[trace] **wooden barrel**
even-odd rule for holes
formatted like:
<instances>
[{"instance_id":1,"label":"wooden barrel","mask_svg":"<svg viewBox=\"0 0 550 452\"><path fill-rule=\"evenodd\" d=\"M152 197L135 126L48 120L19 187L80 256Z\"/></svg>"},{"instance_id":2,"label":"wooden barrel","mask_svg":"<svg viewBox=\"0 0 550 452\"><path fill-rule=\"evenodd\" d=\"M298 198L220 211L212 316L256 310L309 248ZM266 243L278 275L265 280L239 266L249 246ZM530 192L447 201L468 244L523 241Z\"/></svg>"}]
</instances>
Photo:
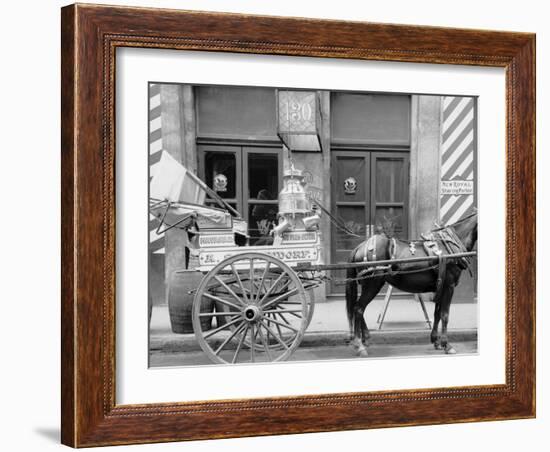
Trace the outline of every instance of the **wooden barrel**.
<instances>
[{"instance_id":1,"label":"wooden barrel","mask_svg":"<svg viewBox=\"0 0 550 452\"><path fill-rule=\"evenodd\" d=\"M194 293L188 292L198 287L203 277L202 273L190 270L191 271L183 271L173 272L170 278L168 289L168 299L169 313L172 332L180 334L186 334L193 333L192 316L192 308L194 297ZM210 329L212 320L210 317L204 317L201 321L203 331ZM214 305L203 302L203 312L211 312Z\"/></svg>"}]
</instances>

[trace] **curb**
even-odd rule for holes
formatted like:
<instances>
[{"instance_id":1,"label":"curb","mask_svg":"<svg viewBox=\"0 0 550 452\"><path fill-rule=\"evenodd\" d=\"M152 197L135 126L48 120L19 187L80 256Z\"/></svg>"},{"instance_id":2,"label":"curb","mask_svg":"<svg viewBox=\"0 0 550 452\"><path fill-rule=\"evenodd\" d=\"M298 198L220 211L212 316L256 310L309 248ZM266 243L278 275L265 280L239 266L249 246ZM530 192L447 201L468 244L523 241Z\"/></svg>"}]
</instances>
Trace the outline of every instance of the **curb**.
<instances>
[{"instance_id":1,"label":"curb","mask_svg":"<svg viewBox=\"0 0 550 452\"><path fill-rule=\"evenodd\" d=\"M160 352L167 353L198 352L202 350L193 334L184 334L169 333L153 335L150 337L149 348L150 353ZM430 330L426 329L424 330L379 330L371 331L370 343L373 345L407 345L430 344ZM349 341L349 331L314 332L314 331L305 333L299 348L307 348L346 345ZM448 331L449 342L458 342L477 341L477 329L456 329Z\"/></svg>"}]
</instances>

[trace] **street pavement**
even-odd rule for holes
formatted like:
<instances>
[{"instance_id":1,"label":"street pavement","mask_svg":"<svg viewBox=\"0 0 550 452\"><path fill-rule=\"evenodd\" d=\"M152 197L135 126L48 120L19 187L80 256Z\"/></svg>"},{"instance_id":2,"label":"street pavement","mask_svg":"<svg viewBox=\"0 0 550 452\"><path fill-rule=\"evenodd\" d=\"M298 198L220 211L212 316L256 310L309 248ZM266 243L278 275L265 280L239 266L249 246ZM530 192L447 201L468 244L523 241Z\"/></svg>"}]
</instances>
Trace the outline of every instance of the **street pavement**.
<instances>
[{"instance_id":1,"label":"street pavement","mask_svg":"<svg viewBox=\"0 0 550 452\"><path fill-rule=\"evenodd\" d=\"M365 358L359 358L349 345L316 346L312 347L299 347L287 361L333 360L342 359L370 359L374 358L428 356L451 357L451 355L445 355L443 351L434 349L427 339L425 344L407 344L393 345L389 344L371 345L368 349L369 356ZM190 352L162 353L150 354L150 367L156 367L186 366L209 365L213 364L202 351L194 351ZM458 354L471 354L477 352L477 341L461 341L452 343Z\"/></svg>"},{"instance_id":2,"label":"street pavement","mask_svg":"<svg viewBox=\"0 0 550 452\"><path fill-rule=\"evenodd\" d=\"M419 303L413 297L393 297L389 306L384 322L381 326L379 322L384 306L383 298L373 300L366 310L365 318L372 335L369 350L369 358L412 356L444 356L443 352L435 350L429 340L430 331ZM349 337L349 329L343 299L328 299L316 303L313 317L300 346L291 356L290 361L346 359L356 358L354 350L346 344ZM193 334L176 334L171 331L167 305L154 306L150 326L150 367L157 367L212 364L200 348ZM449 337L458 354L477 352L477 303L461 304L451 304L449 328ZM430 302L425 302L430 321L432 321L434 304Z\"/></svg>"}]
</instances>

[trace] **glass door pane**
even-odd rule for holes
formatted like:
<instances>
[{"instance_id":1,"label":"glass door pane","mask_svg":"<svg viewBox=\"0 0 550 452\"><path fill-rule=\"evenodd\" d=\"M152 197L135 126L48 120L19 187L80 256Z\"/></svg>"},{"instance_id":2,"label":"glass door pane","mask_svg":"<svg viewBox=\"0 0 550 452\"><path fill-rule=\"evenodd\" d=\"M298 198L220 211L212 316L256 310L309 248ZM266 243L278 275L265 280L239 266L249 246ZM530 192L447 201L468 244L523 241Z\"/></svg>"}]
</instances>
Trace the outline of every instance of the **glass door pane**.
<instances>
[{"instance_id":1,"label":"glass door pane","mask_svg":"<svg viewBox=\"0 0 550 452\"><path fill-rule=\"evenodd\" d=\"M251 245L270 245L274 242L270 232L277 223L278 203L278 195L281 188L282 170L281 160L282 156L282 149L262 148L255 148L245 147L243 151L243 195L243 202L246 207L246 216L248 224Z\"/></svg>"},{"instance_id":2,"label":"glass door pane","mask_svg":"<svg viewBox=\"0 0 550 452\"><path fill-rule=\"evenodd\" d=\"M237 168L236 161L236 153L208 151L205 154L205 181L209 187L213 189L219 196L225 199L235 199L237 194L236 185Z\"/></svg>"},{"instance_id":3,"label":"glass door pane","mask_svg":"<svg viewBox=\"0 0 550 452\"><path fill-rule=\"evenodd\" d=\"M408 217L407 213L408 199L408 154L396 152L372 152L371 197L371 215L375 230L383 231L389 235L405 239L408 238Z\"/></svg>"},{"instance_id":4,"label":"glass door pane","mask_svg":"<svg viewBox=\"0 0 550 452\"><path fill-rule=\"evenodd\" d=\"M277 200L279 189L279 156L277 151L273 151L258 153L248 150L247 155L247 159L248 167L247 171L248 179L248 198L259 200Z\"/></svg>"},{"instance_id":5,"label":"glass door pane","mask_svg":"<svg viewBox=\"0 0 550 452\"><path fill-rule=\"evenodd\" d=\"M234 146L210 146L204 145L199 148L200 162L200 176L209 187L219 196L240 212L242 207L241 200L241 168L240 147ZM211 198L207 197L205 204L217 207L221 207L218 202Z\"/></svg>"}]
</instances>

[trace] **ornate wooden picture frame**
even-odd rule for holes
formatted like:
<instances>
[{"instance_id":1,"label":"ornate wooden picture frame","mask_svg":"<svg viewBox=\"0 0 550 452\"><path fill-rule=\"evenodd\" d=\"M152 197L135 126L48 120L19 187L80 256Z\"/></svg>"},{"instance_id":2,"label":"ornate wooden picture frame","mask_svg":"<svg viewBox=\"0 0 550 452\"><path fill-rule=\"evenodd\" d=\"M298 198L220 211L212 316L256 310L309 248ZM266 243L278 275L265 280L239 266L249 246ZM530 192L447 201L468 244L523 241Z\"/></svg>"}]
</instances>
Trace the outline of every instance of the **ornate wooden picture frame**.
<instances>
[{"instance_id":1,"label":"ornate wooden picture frame","mask_svg":"<svg viewBox=\"0 0 550 452\"><path fill-rule=\"evenodd\" d=\"M188 440L492 420L535 417L535 38L534 34L290 18L86 5L76 5L62 8L62 414L62 443L75 447ZM180 402L140 405L117 405L115 401L115 238L115 81L116 49L124 47L225 52L500 67L506 69L506 384L496 385L333 394L199 402Z\"/></svg>"}]
</instances>

